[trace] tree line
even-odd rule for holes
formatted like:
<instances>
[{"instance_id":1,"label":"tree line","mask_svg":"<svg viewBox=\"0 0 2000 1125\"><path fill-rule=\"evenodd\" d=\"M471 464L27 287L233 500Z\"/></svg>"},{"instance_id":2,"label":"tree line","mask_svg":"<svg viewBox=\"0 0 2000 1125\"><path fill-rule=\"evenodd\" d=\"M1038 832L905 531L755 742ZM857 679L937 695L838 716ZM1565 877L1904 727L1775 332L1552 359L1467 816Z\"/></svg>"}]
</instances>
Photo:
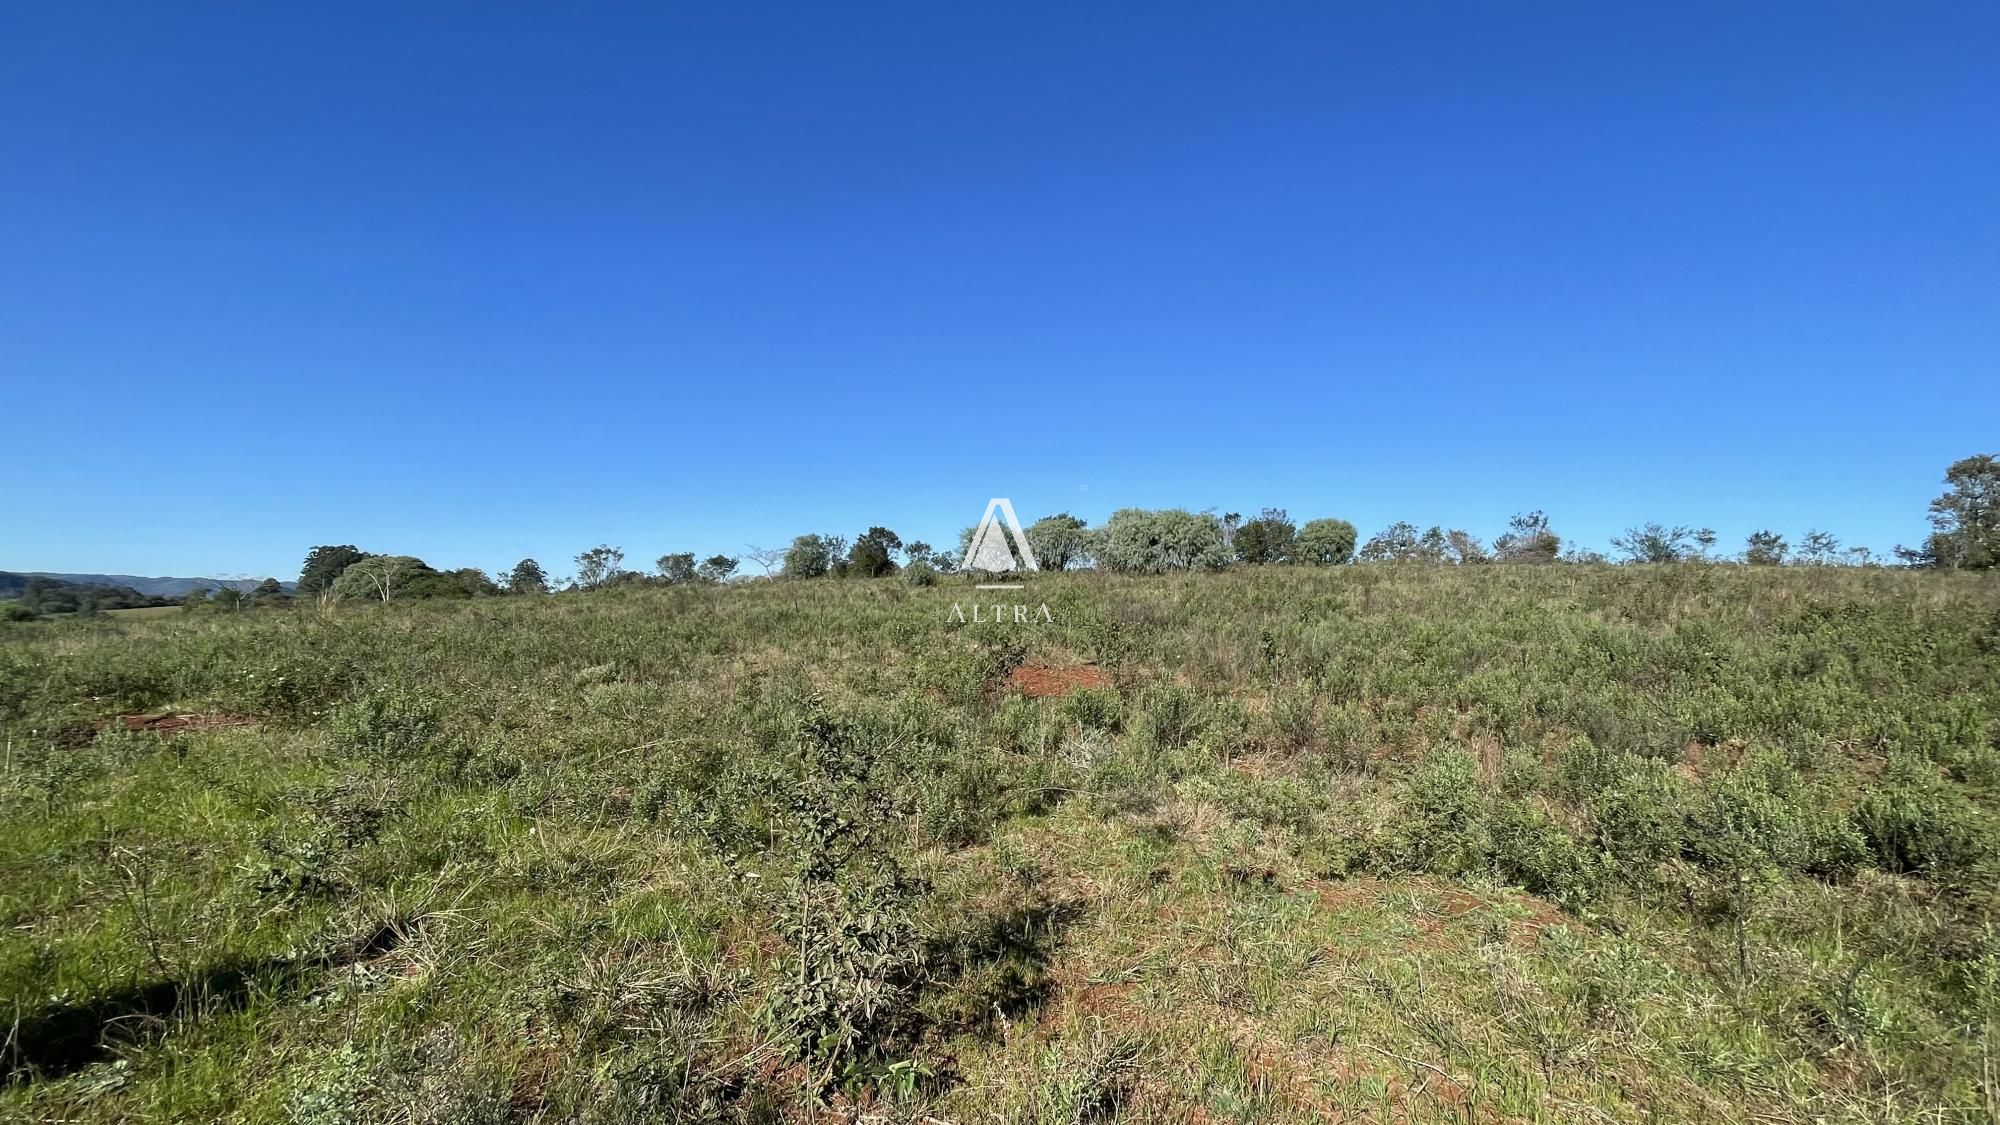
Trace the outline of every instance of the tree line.
<instances>
[{"instance_id":1,"label":"tree line","mask_svg":"<svg viewBox=\"0 0 2000 1125\"><path fill-rule=\"evenodd\" d=\"M1609 554L1566 543L1541 510L1520 513L1489 543L1463 529L1395 522L1362 542L1348 520L1326 517L1296 522L1285 509L1267 508L1248 518L1235 512L1127 508L1115 512L1098 528L1065 511L1042 518L1022 529L1026 544L1043 570L1095 568L1120 573L1155 574L1246 566L1329 566L1378 563L1446 565L1731 562L1754 566L1881 565L1889 561L1866 547L1845 545L1832 533L1813 529L1793 539L1774 529L1757 530L1734 552L1723 551L1710 528L1650 523L1631 527L1611 540ZM439 571L413 556L371 554L349 544L315 547L305 560L296 589L299 597L374 600L534 595L622 586L720 584L737 576L745 559L762 570L762 577L800 580L900 576L922 586L956 571L976 529L964 529L954 552L902 537L888 527L872 526L852 537L822 533L799 534L784 548L749 547L742 557L671 552L656 559L651 572L626 568L624 550L603 543L574 556L574 578L553 578L535 558L525 558L497 579L474 567ZM1946 471L1946 490L1928 508L1933 531L1917 548L1895 547L1892 558L1905 567L1988 570L2000 559L2000 459L1984 455L1959 460ZM254 601L264 590L236 594Z\"/></svg>"}]
</instances>

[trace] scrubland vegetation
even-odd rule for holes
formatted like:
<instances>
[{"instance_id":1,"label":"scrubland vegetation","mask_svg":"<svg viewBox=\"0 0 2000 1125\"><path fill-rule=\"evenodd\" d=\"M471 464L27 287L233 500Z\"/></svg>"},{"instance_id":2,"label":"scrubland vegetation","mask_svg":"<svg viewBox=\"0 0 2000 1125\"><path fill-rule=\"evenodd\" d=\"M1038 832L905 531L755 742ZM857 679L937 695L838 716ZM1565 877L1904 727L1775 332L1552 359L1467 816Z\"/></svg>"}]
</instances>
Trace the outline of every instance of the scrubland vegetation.
<instances>
[{"instance_id":1,"label":"scrubland vegetation","mask_svg":"<svg viewBox=\"0 0 2000 1125\"><path fill-rule=\"evenodd\" d=\"M580 1122L836 1119L1075 1122L1107 1120L1986 1121L2000 1108L2000 816L2000 582L1980 574L1685 564L1654 567L1260 567L1165 577L1037 576L1022 595L1050 607L1050 623L957 625L948 610L978 595L958 579L638 586L537 598L298 604L283 612L30 622L0 631L0 861L5 870L0 994L9 1016L0 1116L29 1121Z\"/></svg>"}]
</instances>

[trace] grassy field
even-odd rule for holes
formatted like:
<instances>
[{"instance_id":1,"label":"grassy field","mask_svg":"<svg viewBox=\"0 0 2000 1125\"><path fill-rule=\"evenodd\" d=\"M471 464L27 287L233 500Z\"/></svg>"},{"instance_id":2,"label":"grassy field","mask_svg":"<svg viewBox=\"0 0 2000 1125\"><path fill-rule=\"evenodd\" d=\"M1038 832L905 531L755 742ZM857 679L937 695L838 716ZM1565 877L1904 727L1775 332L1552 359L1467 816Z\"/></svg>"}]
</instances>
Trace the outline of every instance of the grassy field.
<instances>
[{"instance_id":1,"label":"grassy field","mask_svg":"<svg viewBox=\"0 0 2000 1125\"><path fill-rule=\"evenodd\" d=\"M993 600L960 585L820 581L437 603L30 623L0 630L0 1002L10 1017L0 1118L27 1121L511 1122L843 1119L978 1121L2000 1121L2000 584L1991 578L1836 568L1687 567L1278 568L1179 578L1036 576L1021 598L1051 619L957 624L950 607ZM1098 686L1032 699L1015 685L1095 681Z\"/></svg>"}]
</instances>

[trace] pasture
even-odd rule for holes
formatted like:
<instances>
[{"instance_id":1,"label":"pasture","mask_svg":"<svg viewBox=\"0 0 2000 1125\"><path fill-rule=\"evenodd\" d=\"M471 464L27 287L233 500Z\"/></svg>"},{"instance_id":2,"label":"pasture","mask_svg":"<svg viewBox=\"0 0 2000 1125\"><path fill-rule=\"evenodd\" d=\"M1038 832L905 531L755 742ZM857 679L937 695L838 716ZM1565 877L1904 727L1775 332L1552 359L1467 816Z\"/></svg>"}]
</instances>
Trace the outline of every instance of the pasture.
<instances>
[{"instance_id":1,"label":"pasture","mask_svg":"<svg viewBox=\"0 0 2000 1125\"><path fill-rule=\"evenodd\" d=\"M955 581L775 581L463 601L45 621L0 627L0 1002L8 1019L0 1116L21 1121L490 1122L760 1121L2000 1121L2000 579L1873 568L1684 566L1277 567L1162 578L1040 574L1004 598L1050 612L972 619L980 593Z\"/></svg>"}]
</instances>

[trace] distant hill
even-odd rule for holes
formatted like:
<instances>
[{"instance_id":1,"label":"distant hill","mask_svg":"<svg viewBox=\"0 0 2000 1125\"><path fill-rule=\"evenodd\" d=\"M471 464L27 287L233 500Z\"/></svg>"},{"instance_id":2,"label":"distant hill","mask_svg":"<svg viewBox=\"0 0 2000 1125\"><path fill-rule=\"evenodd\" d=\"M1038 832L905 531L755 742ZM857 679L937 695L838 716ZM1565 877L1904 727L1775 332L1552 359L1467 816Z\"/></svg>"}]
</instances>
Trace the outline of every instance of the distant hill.
<instances>
[{"instance_id":1,"label":"distant hill","mask_svg":"<svg viewBox=\"0 0 2000 1125\"><path fill-rule=\"evenodd\" d=\"M0 598L19 596L27 578L41 577L71 584L129 588L148 596L180 597L197 588L211 591L226 585L246 589L255 588L261 578L226 580L209 578L151 577L116 574L60 573L50 572L0 572ZM292 593L297 583L288 581L282 583L285 592Z\"/></svg>"}]
</instances>

